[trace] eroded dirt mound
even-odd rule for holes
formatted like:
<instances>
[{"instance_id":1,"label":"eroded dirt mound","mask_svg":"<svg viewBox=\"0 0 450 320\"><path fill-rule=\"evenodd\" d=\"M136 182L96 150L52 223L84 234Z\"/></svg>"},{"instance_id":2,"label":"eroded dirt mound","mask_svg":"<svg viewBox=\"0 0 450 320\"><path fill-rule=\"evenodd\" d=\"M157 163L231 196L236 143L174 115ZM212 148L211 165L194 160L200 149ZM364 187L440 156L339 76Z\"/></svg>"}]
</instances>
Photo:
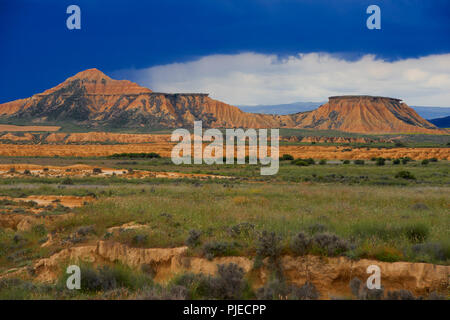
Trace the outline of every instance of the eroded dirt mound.
<instances>
[{"instance_id":1,"label":"eroded dirt mound","mask_svg":"<svg viewBox=\"0 0 450 320\"><path fill-rule=\"evenodd\" d=\"M27 197L16 197L0 196L0 227L20 231L28 231L34 226L40 224L49 225L57 220L65 219L71 215L70 209L84 205L95 200L93 197L44 195L32 195Z\"/></svg>"},{"instance_id":2,"label":"eroded dirt mound","mask_svg":"<svg viewBox=\"0 0 450 320\"><path fill-rule=\"evenodd\" d=\"M163 172L140 170L130 170L106 168L77 164L79 165L63 166L46 166L27 164L2 164L0 167L0 177L8 178L17 177L25 177L29 176L40 177L88 177L92 176L99 177L118 176L128 178L158 178L177 179L181 178L204 179L214 178L221 179L227 179L230 177L216 175L202 174L196 174L173 172Z\"/></svg>"},{"instance_id":3,"label":"eroded dirt mound","mask_svg":"<svg viewBox=\"0 0 450 320\"><path fill-rule=\"evenodd\" d=\"M313 111L287 115L278 115L247 113L234 106L212 99L205 93L179 93L171 94L155 92L126 80L114 80L97 69L88 69L77 74L55 87L28 98L0 104L0 116L6 116L12 119L74 122L94 127L105 126L136 128L148 127L153 128L167 128L192 127L194 120L202 120L204 127L225 128L239 127L244 128L297 128L328 129L355 132L382 132L441 133L435 126L423 119L412 109L398 99L380 97L358 96L330 97L329 102Z\"/></svg>"},{"instance_id":4,"label":"eroded dirt mound","mask_svg":"<svg viewBox=\"0 0 450 320\"><path fill-rule=\"evenodd\" d=\"M370 133L390 133L395 132L399 133L403 132L414 133L439 133L439 131L435 126L419 116L415 111L404 103L399 99L385 97L363 96L337 96L335 97L330 97L328 102L317 109L308 113L300 114L296 117L297 128L310 128L322 130L337 130L349 132Z\"/></svg>"},{"instance_id":5,"label":"eroded dirt mound","mask_svg":"<svg viewBox=\"0 0 450 320\"><path fill-rule=\"evenodd\" d=\"M285 256L281 258L281 264L288 281L301 285L310 280L317 288L321 294L322 298L341 297L350 296L349 281L353 278L367 279L368 275L366 271L369 265L378 265L381 270L382 284L386 290L395 290L406 289L417 295L427 294L436 290L441 292L447 290L450 267L423 263L396 262L392 263L369 260L352 261L345 257L329 258L308 255L301 257ZM60 269L64 262L86 261L96 264L120 262L134 268L138 268L145 264L153 267L156 282L165 282L175 275L184 272L211 274L216 273L218 264L234 263L240 266L247 273L251 273L256 287L261 286L269 279L271 273L267 267L267 261L264 261L263 267L257 270L253 270L253 261L247 257L221 257L210 260L198 257L190 257L186 255L187 247L183 247L168 249L152 249L132 248L119 243L103 241L99 241L95 244L65 249L49 258L36 261L33 267L33 271L36 280L46 282L54 282L60 273ZM8 273L8 276L17 276L21 273ZM21 275L26 276L24 269Z\"/></svg>"}]
</instances>

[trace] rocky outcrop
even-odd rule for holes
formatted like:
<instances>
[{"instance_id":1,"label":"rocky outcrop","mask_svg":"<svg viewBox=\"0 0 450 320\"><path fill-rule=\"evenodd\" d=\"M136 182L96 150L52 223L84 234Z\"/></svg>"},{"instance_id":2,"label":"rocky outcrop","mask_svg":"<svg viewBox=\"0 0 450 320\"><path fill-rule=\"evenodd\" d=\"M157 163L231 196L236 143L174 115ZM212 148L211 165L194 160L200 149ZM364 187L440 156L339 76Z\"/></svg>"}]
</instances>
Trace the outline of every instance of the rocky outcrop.
<instances>
[{"instance_id":1,"label":"rocky outcrop","mask_svg":"<svg viewBox=\"0 0 450 320\"><path fill-rule=\"evenodd\" d=\"M435 126L418 116L416 112L398 99L366 96L352 96L330 97L330 101L313 111L287 115L275 115L247 113L234 106L212 99L205 93L176 93L172 94L155 92L126 80L113 80L97 69L90 69L79 73L55 87L28 98L0 104L0 117L5 117L11 120L17 119L38 122L74 122L89 127L128 128L160 128L193 127L193 120L202 120L204 127L226 128L300 128L336 130L353 132L374 133L408 132L415 133L442 133Z\"/></svg>"},{"instance_id":2,"label":"rocky outcrop","mask_svg":"<svg viewBox=\"0 0 450 320\"><path fill-rule=\"evenodd\" d=\"M349 132L372 133L439 133L439 130L432 124L422 118L411 108L404 103L399 99L384 97L362 96L338 96L336 97L330 97L328 102L317 109L308 113L300 114L296 117L297 127L302 128L306 128L328 130L337 130Z\"/></svg>"},{"instance_id":3,"label":"rocky outcrop","mask_svg":"<svg viewBox=\"0 0 450 320\"><path fill-rule=\"evenodd\" d=\"M425 295L436 290L444 293L448 289L450 267L423 263L396 262L390 263L371 260L365 260L353 261L344 257L328 258L317 256L308 255L300 257L282 256L281 263L284 273L288 281L301 285L310 280L318 289L322 298L343 297L350 296L349 281L355 277L366 280L368 276L366 268L370 265L378 265L381 270L381 281L385 290L395 290L406 289L417 295ZM65 249L48 258L37 261L33 267L34 280L52 283L57 279L64 263L85 261L95 264L106 264L120 262L133 268L139 268L145 265L151 266L155 275L155 282L165 282L177 274L185 272L212 274L216 273L218 264L234 263L241 267L252 279L255 287L262 286L271 276L265 260L262 268L253 270L253 259L246 257L220 257L209 260L199 257L193 257L187 256L187 247L183 247L164 249L154 249L132 248L119 243L104 241L99 241L95 244ZM17 272L8 274L18 276Z\"/></svg>"}]
</instances>

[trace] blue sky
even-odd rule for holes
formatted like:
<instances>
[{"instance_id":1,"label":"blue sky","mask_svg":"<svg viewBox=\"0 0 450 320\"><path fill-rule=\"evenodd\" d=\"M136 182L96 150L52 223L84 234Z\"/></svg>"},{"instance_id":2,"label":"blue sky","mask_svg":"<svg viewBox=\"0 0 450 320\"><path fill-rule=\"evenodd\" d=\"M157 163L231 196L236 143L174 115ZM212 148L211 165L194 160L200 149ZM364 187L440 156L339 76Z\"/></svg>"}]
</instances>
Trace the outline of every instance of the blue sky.
<instances>
[{"instance_id":1,"label":"blue sky","mask_svg":"<svg viewBox=\"0 0 450 320\"><path fill-rule=\"evenodd\" d=\"M385 65L410 59L415 63L422 63L421 57L450 54L450 1L432 0L359 1L281 0L266 1L226 0L103 1L61 0L0 0L0 103L26 97L56 85L68 77L84 69L95 67L110 75L129 78L153 89L182 90L181 84L188 84L186 80L178 81L179 86L171 86L179 73L173 64L188 64L184 71L197 67L215 70L210 64L195 64L202 59L225 56L248 59L247 52L260 57L271 57L271 64L302 54L323 54L339 61L357 61L370 54L374 61L383 61ZM251 92L251 96L225 96L228 91L220 92L221 83L214 86L201 86L209 78L217 78L222 73L210 74L207 70L184 89L213 90L212 95L236 104L263 103L271 99L253 97L258 91ZM289 94L281 90L275 102L286 103L298 100L308 101L336 91L368 90L348 84L348 88L333 88L323 91L313 88ZM427 79L428 87L424 84L423 95L429 95L430 106L445 103L450 106L447 95L428 92L429 84L442 80L434 92L442 90L442 83L446 83L448 60L437 62L444 65L444 73ZM81 7L81 30L67 30L66 25L66 7L75 3ZM366 9L371 3L381 7L381 30L367 30L366 25ZM264 72L265 67L260 65L249 73L254 78ZM164 82L157 79L162 70L168 70L173 77L165 76ZM434 72L430 66L424 71L419 64L419 74ZM411 96L414 101L427 103L427 99ZM224 60L210 60L215 64ZM304 92L317 92L308 95Z\"/></svg>"}]
</instances>

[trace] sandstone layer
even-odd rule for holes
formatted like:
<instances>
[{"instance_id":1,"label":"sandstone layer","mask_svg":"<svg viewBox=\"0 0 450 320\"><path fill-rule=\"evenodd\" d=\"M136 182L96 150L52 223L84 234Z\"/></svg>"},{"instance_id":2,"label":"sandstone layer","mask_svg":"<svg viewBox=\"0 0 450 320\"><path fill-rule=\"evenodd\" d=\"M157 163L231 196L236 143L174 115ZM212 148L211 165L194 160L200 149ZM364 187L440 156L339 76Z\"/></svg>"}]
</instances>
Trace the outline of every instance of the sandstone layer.
<instances>
[{"instance_id":1,"label":"sandstone layer","mask_svg":"<svg viewBox=\"0 0 450 320\"><path fill-rule=\"evenodd\" d=\"M367 279L368 275L366 270L369 265L378 265L381 270L381 282L386 291L404 289L409 290L416 295L426 295L433 291L448 292L450 266L446 266L421 263L398 262L390 263L363 259L355 262L344 257L327 258L318 256L307 255L299 257L285 256L281 257L281 264L287 280L302 286L307 281L312 282L321 294L322 299L337 297L350 297L349 281L353 278ZM62 271L61 267L64 263L84 261L96 264L104 264L120 262L133 268L137 269L145 265L152 265L156 282L164 283L174 276L184 272L211 274L216 273L218 264L234 263L241 267L253 281L255 287L261 286L268 281L270 274L265 260L261 269L253 270L253 259L246 257L219 257L209 260L199 257L191 257L186 255L187 247L182 247L165 249L155 248L146 249L129 247L120 243L104 241L99 241L93 244L64 249L50 257L36 261L32 267L35 280L45 282L54 282ZM10 272L2 276L13 277L21 276L26 277L26 269L19 269L14 272Z\"/></svg>"},{"instance_id":2,"label":"sandstone layer","mask_svg":"<svg viewBox=\"0 0 450 320\"><path fill-rule=\"evenodd\" d=\"M350 96L330 97L329 102L313 111L286 115L276 115L247 113L234 106L213 99L204 93L176 93L172 94L155 92L126 80L114 80L97 69L89 69L79 73L53 88L28 98L0 104L0 116L12 120L27 120L31 122L70 122L89 127L130 128L163 128L192 127L195 120L201 120L204 127L223 128L300 128L336 130L352 132L373 133L391 133L396 132L445 134L422 117L398 99L366 96Z\"/></svg>"},{"instance_id":3,"label":"sandstone layer","mask_svg":"<svg viewBox=\"0 0 450 320\"><path fill-rule=\"evenodd\" d=\"M351 160L356 159L363 159L367 160L374 157L395 158L409 157L414 160L420 160L434 158L441 160L450 160L450 148L380 148L352 148L337 146L311 146L283 145L279 147L279 155L290 154L296 158L330 159L347 159ZM0 156L26 156L30 157L37 156L43 156L50 157L55 156L80 157L107 156L119 153L149 153L154 152L159 154L163 157L171 157L171 153L175 144L166 142L156 143L117 145L28 145L0 144Z\"/></svg>"}]
</instances>

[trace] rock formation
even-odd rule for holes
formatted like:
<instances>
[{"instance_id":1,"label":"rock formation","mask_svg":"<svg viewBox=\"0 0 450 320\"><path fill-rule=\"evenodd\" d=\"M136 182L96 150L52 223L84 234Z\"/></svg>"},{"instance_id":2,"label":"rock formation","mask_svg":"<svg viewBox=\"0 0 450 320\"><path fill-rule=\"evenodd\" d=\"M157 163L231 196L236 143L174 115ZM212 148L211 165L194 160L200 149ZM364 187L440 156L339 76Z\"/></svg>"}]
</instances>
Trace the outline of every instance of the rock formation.
<instances>
[{"instance_id":1,"label":"rock formation","mask_svg":"<svg viewBox=\"0 0 450 320\"><path fill-rule=\"evenodd\" d=\"M366 96L352 96L330 97L330 101L313 111L287 115L275 115L247 113L234 106L212 99L205 93L176 93L172 94L155 92L126 80L114 80L97 69L88 69L77 74L55 87L28 98L0 104L0 116L9 120L28 120L35 123L53 123L72 122L92 128L98 127L113 128L146 128L150 129L161 128L192 127L194 120L203 120L203 127L230 128L236 127L249 128L300 128L368 133L386 133L399 132L422 133L443 133L432 124L423 119L412 109L398 99Z\"/></svg>"}]
</instances>

